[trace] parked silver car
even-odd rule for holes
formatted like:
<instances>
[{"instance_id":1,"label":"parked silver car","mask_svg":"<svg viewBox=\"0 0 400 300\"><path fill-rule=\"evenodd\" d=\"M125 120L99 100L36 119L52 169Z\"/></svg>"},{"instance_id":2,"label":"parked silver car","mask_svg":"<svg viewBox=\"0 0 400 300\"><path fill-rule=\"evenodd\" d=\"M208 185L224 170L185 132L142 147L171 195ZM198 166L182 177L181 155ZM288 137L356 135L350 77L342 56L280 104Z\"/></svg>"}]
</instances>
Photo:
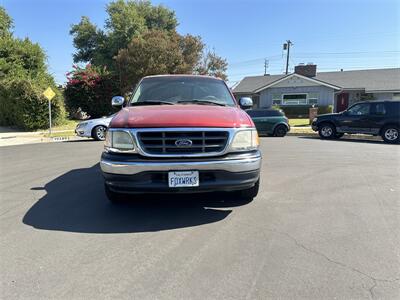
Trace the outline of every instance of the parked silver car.
<instances>
[{"instance_id":1,"label":"parked silver car","mask_svg":"<svg viewBox=\"0 0 400 300\"><path fill-rule=\"evenodd\" d=\"M85 137L90 137L96 140L105 140L105 134L111 120L115 114L111 115L111 116L94 119L88 120L83 121L78 124L75 130L75 132L78 136Z\"/></svg>"}]
</instances>

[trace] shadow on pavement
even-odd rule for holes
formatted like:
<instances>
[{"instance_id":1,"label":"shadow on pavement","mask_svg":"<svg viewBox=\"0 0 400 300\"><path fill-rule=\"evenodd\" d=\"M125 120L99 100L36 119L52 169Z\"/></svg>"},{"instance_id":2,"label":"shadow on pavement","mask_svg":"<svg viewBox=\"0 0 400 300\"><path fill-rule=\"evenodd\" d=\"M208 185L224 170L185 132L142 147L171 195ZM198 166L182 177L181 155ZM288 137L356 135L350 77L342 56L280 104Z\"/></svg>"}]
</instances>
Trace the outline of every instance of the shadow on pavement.
<instances>
[{"instance_id":1,"label":"shadow on pavement","mask_svg":"<svg viewBox=\"0 0 400 300\"><path fill-rule=\"evenodd\" d=\"M385 143L384 144L383 140L379 140L377 137L376 139L373 137L366 137L365 139L357 138L351 138L351 136L345 136L339 139L331 139L326 141L343 142L348 142L363 143L378 144L382 144L389 145ZM305 136L298 136L298 138L305 139L318 140L322 140L320 137L316 136L317 137Z\"/></svg>"},{"instance_id":2,"label":"shadow on pavement","mask_svg":"<svg viewBox=\"0 0 400 300\"><path fill-rule=\"evenodd\" d=\"M169 195L133 195L131 201L117 205L109 203L104 193L102 176L98 163L90 168L72 170L60 176L48 183L43 187L32 187L31 190L46 190L46 194L30 208L23 218L23 223L39 229L91 233L120 233L156 231L195 226L221 221L229 215L232 210L219 208L238 206L247 203L238 199L232 194L220 194L216 193L184 195L175 194Z\"/></svg>"}]
</instances>

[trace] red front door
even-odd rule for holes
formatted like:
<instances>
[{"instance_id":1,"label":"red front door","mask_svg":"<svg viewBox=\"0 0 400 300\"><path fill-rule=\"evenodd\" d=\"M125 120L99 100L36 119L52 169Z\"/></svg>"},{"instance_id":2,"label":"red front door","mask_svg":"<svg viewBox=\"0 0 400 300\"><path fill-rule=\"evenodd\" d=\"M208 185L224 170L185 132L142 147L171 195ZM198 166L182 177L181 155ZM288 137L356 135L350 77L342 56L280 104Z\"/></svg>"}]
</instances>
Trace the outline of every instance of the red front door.
<instances>
[{"instance_id":1,"label":"red front door","mask_svg":"<svg viewBox=\"0 0 400 300\"><path fill-rule=\"evenodd\" d=\"M348 108L349 102L349 94L347 93L340 93L342 94L338 94L336 100L336 112L340 112L345 110Z\"/></svg>"}]
</instances>

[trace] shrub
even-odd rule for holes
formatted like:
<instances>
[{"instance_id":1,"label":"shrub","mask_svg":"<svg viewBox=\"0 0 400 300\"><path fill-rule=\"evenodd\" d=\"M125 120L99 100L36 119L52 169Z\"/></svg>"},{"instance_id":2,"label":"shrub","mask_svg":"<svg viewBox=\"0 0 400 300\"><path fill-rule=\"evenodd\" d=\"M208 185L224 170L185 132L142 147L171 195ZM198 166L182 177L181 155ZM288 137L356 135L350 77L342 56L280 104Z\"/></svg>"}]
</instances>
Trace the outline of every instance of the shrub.
<instances>
[{"instance_id":1,"label":"shrub","mask_svg":"<svg viewBox=\"0 0 400 300\"><path fill-rule=\"evenodd\" d=\"M13 125L29 130L43 128L47 128L49 120L48 111L48 100L43 96L43 92L49 85L44 82L23 78L21 79L14 79L7 81L4 80L0 82L0 124L8 126ZM54 85L50 87L55 91L56 95L51 101L52 109L52 124L57 125L63 122L65 118L65 112L62 94Z\"/></svg>"},{"instance_id":2,"label":"shrub","mask_svg":"<svg viewBox=\"0 0 400 300\"><path fill-rule=\"evenodd\" d=\"M333 112L333 107L332 105L328 105L326 106L318 106L318 114L328 114Z\"/></svg>"},{"instance_id":3,"label":"shrub","mask_svg":"<svg viewBox=\"0 0 400 300\"><path fill-rule=\"evenodd\" d=\"M313 106L310 105L294 106L283 106L273 105L272 108L275 109L284 111L286 116L289 118L308 118L309 116L309 108ZM323 114L332 113L333 111L333 107L332 105L329 105L325 106L318 106L318 114Z\"/></svg>"},{"instance_id":4,"label":"shrub","mask_svg":"<svg viewBox=\"0 0 400 300\"><path fill-rule=\"evenodd\" d=\"M55 86L54 80L47 70L46 63L46 56L44 51L38 44L31 42L28 38L22 39L14 37L11 31L12 24L12 20L7 14L4 9L0 7L0 125L13 126L17 126L26 129L48 128L48 101L43 95L44 90L49 86L56 92L56 96L52 101L52 113L53 123L56 125L64 121L65 113L62 94Z\"/></svg>"},{"instance_id":5,"label":"shrub","mask_svg":"<svg viewBox=\"0 0 400 300\"><path fill-rule=\"evenodd\" d=\"M309 112L309 108L312 107L308 105L306 106L298 106L292 105L294 106L281 106L280 108L285 114L288 118L308 118Z\"/></svg>"},{"instance_id":6,"label":"shrub","mask_svg":"<svg viewBox=\"0 0 400 300\"><path fill-rule=\"evenodd\" d=\"M67 74L68 82L64 92L67 108L70 114L73 115L80 108L92 117L100 117L111 114L113 111L111 104L111 98L119 93L118 80L105 70L104 70L88 65L83 68L76 66L73 67L73 71Z\"/></svg>"}]
</instances>

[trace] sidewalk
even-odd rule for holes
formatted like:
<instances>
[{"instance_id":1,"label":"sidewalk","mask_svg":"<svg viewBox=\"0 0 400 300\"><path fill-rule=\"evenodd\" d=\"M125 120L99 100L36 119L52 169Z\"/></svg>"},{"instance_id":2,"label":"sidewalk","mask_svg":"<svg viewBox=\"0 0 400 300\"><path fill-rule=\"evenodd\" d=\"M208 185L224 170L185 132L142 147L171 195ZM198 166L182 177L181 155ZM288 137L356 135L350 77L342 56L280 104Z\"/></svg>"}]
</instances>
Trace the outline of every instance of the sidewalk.
<instances>
[{"instance_id":1,"label":"sidewalk","mask_svg":"<svg viewBox=\"0 0 400 300\"><path fill-rule=\"evenodd\" d=\"M45 136L50 132L46 131L42 131L28 132L9 127L0 127L0 147L5 146L10 146L26 144L58 142L72 140L86 139L75 136L73 131L69 130L65 130L53 131L52 134L56 135L62 133L70 132L72 136L62 137L52 137L52 138Z\"/></svg>"}]
</instances>

